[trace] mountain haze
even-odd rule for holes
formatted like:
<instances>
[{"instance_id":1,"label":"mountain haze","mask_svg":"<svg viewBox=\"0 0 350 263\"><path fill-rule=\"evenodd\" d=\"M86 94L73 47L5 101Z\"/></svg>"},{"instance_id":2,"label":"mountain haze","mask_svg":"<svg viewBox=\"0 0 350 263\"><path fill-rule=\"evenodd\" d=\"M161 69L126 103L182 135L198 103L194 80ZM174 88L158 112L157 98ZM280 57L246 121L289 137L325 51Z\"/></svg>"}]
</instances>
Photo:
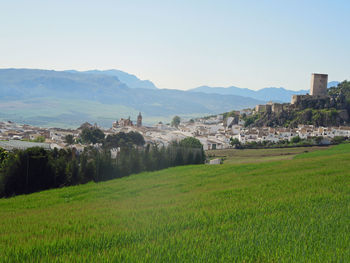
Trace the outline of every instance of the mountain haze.
<instances>
[{"instance_id":1,"label":"mountain haze","mask_svg":"<svg viewBox=\"0 0 350 263\"><path fill-rule=\"evenodd\" d=\"M120 70L110 69L112 70L95 70L81 71L81 72L73 70L69 70L68 72L83 73L93 74L100 75L113 76L117 77L120 81L124 83L130 88L134 88L153 89L157 89L157 88L154 84L154 83L148 80L142 80L133 75Z\"/></svg>"},{"instance_id":2,"label":"mountain haze","mask_svg":"<svg viewBox=\"0 0 350 263\"><path fill-rule=\"evenodd\" d=\"M307 90L300 90L298 91L288 90L281 87L280 88L272 87L265 88L258 90L254 90L232 86L226 88L224 87L218 87L201 86L190 90L190 91L195 92L201 92L209 94L233 95L237 95L245 97L249 97L254 99L266 101L285 102L290 102L292 95L303 95L310 92ZM335 86L340 83L336 81L328 82L328 88Z\"/></svg>"},{"instance_id":3,"label":"mountain haze","mask_svg":"<svg viewBox=\"0 0 350 263\"><path fill-rule=\"evenodd\" d=\"M74 71L60 71L29 69L0 69L0 118L16 121L26 122L37 125L46 126L54 125L59 126L77 126L85 121L96 122L100 125L110 127L112 122L121 117L129 117L135 120L137 112L142 111L145 123L150 124L159 121L169 121L175 114L184 117L193 117L219 113L242 108L252 107L265 101L234 95L209 94L198 92L145 88L131 88L114 74L80 72Z\"/></svg>"}]
</instances>

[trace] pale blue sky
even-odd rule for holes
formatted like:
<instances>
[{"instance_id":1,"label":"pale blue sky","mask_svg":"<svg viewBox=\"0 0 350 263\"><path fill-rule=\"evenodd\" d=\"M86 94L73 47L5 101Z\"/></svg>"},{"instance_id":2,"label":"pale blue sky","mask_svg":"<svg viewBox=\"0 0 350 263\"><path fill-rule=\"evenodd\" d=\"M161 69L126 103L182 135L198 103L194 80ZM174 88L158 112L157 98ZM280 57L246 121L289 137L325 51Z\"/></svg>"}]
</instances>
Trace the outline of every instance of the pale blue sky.
<instances>
[{"instance_id":1,"label":"pale blue sky","mask_svg":"<svg viewBox=\"0 0 350 263\"><path fill-rule=\"evenodd\" d=\"M202 85L221 86L233 85L245 88L258 89L270 86L282 86L286 88L296 90L309 88L311 72L329 73L329 80L339 80L350 79L350 0L305 0L207 1L139 1L37 0L0 0L0 68L16 67L52 69L60 70L67 69L85 70L90 69L119 69L153 81L159 88L188 89Z\"/></svg>"}]
</instances>

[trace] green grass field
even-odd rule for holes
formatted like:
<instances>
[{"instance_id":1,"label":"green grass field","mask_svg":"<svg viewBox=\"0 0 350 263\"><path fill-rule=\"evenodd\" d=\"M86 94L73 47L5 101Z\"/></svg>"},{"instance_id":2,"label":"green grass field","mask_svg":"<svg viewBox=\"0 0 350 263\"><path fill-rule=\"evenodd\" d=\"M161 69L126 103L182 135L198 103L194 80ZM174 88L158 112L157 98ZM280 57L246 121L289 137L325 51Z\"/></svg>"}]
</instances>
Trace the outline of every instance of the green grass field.
<instances>
[{"instance_id":1,"label":"green grass field","mask_svg":"<svg viewBox=\"0 0 350 263\"><path fill-rule=\"evenodd\" d=\"M301 154L290 160L242 164L205 165L177 167L156 172L139 174L124 178L96 184L95 183L52 190L0 200L0 261L7 262L158 262L350 262L350 143L324 150Z\"/></svg>"},{"instance_id":2,"label":"green grass field","mask_svg":"<svg viewBox=\"0 0 350 263\"><path fill-rule=\"evenodd\" d=\"M262 162L269 161L274 161L292 159L297 155L302 153L311 152L322 150L329 148L328 146L314 146L312 147L303 147L281 148L254 149L234 149L214 150L210 150L205 153L211 158L222 158L225 163L235 164L250 163Z\"/></svg>"}]
</instances>

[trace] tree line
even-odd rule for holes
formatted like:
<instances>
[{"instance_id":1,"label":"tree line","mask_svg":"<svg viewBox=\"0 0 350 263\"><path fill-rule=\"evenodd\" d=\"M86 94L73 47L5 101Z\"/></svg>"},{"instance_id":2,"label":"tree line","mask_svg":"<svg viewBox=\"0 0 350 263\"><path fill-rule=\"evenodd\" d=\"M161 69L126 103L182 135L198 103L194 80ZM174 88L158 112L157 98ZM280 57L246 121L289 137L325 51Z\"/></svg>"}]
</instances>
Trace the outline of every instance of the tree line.
<instances>
[{"instance_id":1,"label":"tree line","mask_svg":"<svg viewBox=\"0 0 350 263\"><path fill-rule=\"evenodd\" d=\"M292 137L290 141L288 139L280 140L276 142L268 141L257 141L247 142L243 144L236 138L230 138L230 144L236 149L248 149L271 148L280 148L289 147L310 146L318 146L328 144L332 144L336 145L345 142L349 142L349 138L342 136L336 136L329 141L323 142L325 137L321 136L316 136L311 138L303 139L298 136L294 136L296 137Z\"/></svg>"},{"instance_id":2,"label":"tree line","mask_svg":"<svg viewBox=\"0 0 350 263\"><path fill-rule=\"evenodd\" d=\"M74 148L47 150L37 147L10 152L0 149L0 197L8 197L20 194L25 194L48 189L80 184L86 183L91 181L98 182L118 178L145 171L153 171L175 166L193 164L202 164L205 160L205 155L201 143L196 139L191 137L186 138L179 142L173 142L168 147L153 145L148 145L143 148L144 140L141 134L135 133L119 133L106 138L101 142L102 146L87 146L81 154Z\"/></svg>"}]
</instances>

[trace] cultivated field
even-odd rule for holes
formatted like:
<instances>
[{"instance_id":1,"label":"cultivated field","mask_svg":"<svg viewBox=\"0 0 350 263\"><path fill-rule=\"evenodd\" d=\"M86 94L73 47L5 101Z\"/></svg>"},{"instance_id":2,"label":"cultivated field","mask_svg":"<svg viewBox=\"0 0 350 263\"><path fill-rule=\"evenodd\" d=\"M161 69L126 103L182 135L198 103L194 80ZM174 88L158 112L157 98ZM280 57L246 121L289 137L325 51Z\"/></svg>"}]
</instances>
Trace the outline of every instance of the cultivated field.
<instances>
[{"instance_id":1,"label":"cultivated field","mask_svg":"<svg viewBox=\"0 0 350 263\"><path fill-rule=\"evenodd\" d=\"M311 147L303 147L281 148L259 149L236 149L214 150L210 150L205 153L211 158L222 158L225 163L235 164L246 163L252 163L268 161L274 161L292 159L295 155L303 153L316 151L323 150L329 148L329 146L315 146Z\"/></svg>"},{"instance_id":2,"label":"cultivated field","mask_svg":"<svg viewBox=\"0 0 350 263\"><path fill-rule=\"evenodd\" d=\"M203 165L178 167L150 173L144 173L97 184L93 183L0 200L0 262L58 262L62 261L117 262L298 262L350 262L350 143L323 150L299 155L290 160L244 164Z\"/></svg>"}]
</instances>

